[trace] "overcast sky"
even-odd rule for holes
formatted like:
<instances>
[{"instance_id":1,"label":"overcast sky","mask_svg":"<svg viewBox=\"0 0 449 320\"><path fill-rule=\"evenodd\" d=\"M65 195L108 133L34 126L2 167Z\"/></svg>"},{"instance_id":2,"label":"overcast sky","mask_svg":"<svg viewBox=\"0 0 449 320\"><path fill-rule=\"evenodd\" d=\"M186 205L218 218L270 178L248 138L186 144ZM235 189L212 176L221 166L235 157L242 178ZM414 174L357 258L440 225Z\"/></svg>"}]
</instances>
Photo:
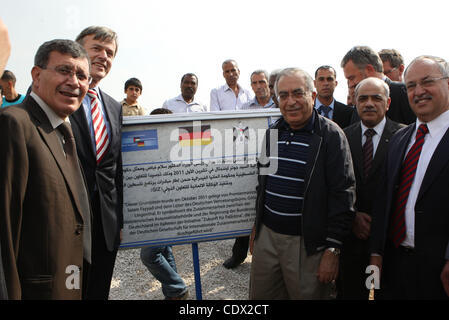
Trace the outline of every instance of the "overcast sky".
<instances>
[{"instance_id":1,"label":"overcast sky","mask_svg":"<svg viewBox=\"0 0 449 320\"><path fill-rule=\"evenodd\" d=\"M45 41L57 38L74 39L81 30L90 25L105 25L116 31L119 37L119 48L110 73L100 84L101 88L119 101L124 97L123 89L124 83L129 77L137 77L143 82L143 93L139 101L148 111L161 106L165 100L180 94L180 80L183 73L192 72L199 77L199 85L196 98L208 105L210 89L224 84L221 67L221 62L231 57L238 62L241 72L239 84L250 89L249 76L256 69L272 70L287 67L300 67L312 75L318 66L325 64L335 66L339 83L335 95L338 101L346 102L347 87L340 64L342 57L353 45L367 45L378 51L384 48L395 48L401 52L407 62L420 54L433 54L447 59L448 44L446 23L448 11L444 1L430 0L420 1L416 0L398 1L389 0L367 1L337 0L311 1L263 0L230 0L226 1L200 0L196 1L176 0L157 1L73 0L17 0L2 2L0 16L8 27L12 44L12 52L7 68L15 73L18 78L16 88L24 94L31 81L30 72L36 50Z\"/></svg>"}]
</instances>

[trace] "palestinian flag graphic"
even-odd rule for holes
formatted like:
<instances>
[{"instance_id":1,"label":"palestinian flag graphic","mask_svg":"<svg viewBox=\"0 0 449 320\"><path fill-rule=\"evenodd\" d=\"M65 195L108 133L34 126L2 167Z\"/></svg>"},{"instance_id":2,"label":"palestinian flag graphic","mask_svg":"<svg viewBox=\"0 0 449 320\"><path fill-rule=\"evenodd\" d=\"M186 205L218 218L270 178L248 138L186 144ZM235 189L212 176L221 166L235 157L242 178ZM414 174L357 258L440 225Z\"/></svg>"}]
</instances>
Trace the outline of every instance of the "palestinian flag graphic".
<instances>
[{"instance_id":1,"label":"palestinian flag graphic","mask_svg":"<svg viewBox=\"0 0 449 320\"><path fill-rule=\"evenodd\" d=\"M211 131L210 125L203 125L200 126L179 127L179 142L182 147L195 146L207 145L212 142Z\"/></svg>"}]
</instances>

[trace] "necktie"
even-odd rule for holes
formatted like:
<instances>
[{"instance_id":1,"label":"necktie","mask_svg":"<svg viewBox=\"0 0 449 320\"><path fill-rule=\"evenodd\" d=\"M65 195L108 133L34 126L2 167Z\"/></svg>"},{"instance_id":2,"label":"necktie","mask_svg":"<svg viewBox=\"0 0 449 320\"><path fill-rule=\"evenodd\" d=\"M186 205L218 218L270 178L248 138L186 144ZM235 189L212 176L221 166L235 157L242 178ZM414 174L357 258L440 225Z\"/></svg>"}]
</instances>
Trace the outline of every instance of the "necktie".
<instances>
[{"instance_id":1,"label":"necktie","mask_svg":"<svg viewBox=\"0 0 449 320\"><path fill-rule=\"evenodd\" d=\"M76 151L75 142L71 127L69 123L63 122L58 128L64 137L63 146L66 155L67 163L67 167L69 171L69 176L71 176L75 185L82 212L84 222L83 243L83 253L84 259L91 263L91 221L89 201L86 189L81 172Z\"/></svg>"},{"instance_id":2,"label":"necktie","mask_svg":"<svg viewBox=\"0 0 449 320\"><path fill-rule=\"evenodd\" d=\"M331 109L330 106L321 105L319 108L320 115L321 114L325 116L325 117L329 119L329 113Z\"/></svg>"},{"instance_id":3,"label":"necktie","mask_svg":"<svg viewBox=\"0 0 449 320\"><path fill-rule=\"evenodd\" d=\"M421 124L417 131L415 142L409 151L402 165L400 175L400 182L398 191L396 197L395 209L392 216L391 221L390 236L396 248L404 241L406 234L405 213L405 209L411 186L413 182L420 155L424 142L424 137L429 131L426 124Z\"/></svg>"},{"instance_id":4,"label":"necktie","mask_svg":"<svg viewBox=\"0 0 449 320\"><path fill-rule=\"evenodd\" d=\"M377 132L373 129L367 129L364 133L365 137L366 135L366 140L362 147L363 155L363 163L364 173L365 179L369 174L372 166L373 158L373 145L372 138L376 133Z\"/></svg>"},{"instance_id":5,"label":"necktie","mask_svg":"<svg viewBox=\"0 0 449 320\"><path fill-rule=\"evenodd\" d=\"M107 150L109 143L108 135L104 119L101 110L97 92L92 89L88 89L88 94L91 99L91 109L92 119L95 136L96 153L96 157L97 165L101 161Z\"/></svg>"}]
</instances>

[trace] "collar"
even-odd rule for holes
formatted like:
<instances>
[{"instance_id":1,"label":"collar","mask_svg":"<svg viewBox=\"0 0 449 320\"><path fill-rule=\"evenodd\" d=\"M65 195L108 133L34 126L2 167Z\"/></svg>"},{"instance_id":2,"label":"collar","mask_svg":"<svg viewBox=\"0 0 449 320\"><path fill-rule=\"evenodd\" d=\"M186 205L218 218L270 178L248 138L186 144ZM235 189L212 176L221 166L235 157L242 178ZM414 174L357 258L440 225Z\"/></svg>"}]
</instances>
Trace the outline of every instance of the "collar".
<instances>
[{"instance_id":1,"label":"collar","mask_svg":"<svg viewBox=\"0 0 449 320\"><path fill-rule=\"evenodd\" d=\"M139 103L137 102L133 104L131 104L131 105L126 102L126 99L123 99L121 103L121 104L126 106L129 107L139 107Z\"/></svg>"},{"instance_id":2,"label":"collar","mask_svg":"<svg viewBox=\"0 0 449 320\"><path fill-rule=\"evenodd\" d=\"M226 82L223 87L224 87L224 91L232 90ZM237 85L239 89L239 94L241 90L242 92L242 88L237 82Z\"/></svg>"},{"instance_id":3,"label":"collar","mask_svg":"<svg viewBox=\"0 0 449 320\"><path fill-rule=\"evenodd\" d=\"M317 109L322 105L324 105L318 98L317 96L316 98L315 105L315 109ZM334 106L335 100L334 98L329 106L331 110L334 110Z\"/></svg>"},{"instance_id":4,"label":"collar","mask_svg":"<svg viewBox=\"0 0 449 320\"><path fill-rule=\"evenodd\" d=\"M30 94L39 106L44 112L49 120L54 130L55 130L58 126L64 122L69 122L69 118L67 116L65 119L61 119L38 95L32 91Z\"/></svg>"},{"instance_id":5,"label":"collar","mask_svg":"<svg viewBox=\"0 0 449 320\"><path fill-rule=\"evenodd\" d=\"M420 124L427 124L427 126L429 130L429 134L432 138L433 137L437 136L442 130L446 131L449 127L449 110L447 110L431 121L426 123L418 120L419 119L416 120L415 133Z\"/></svg>"},{"instance_id":6,"label":"collar","mask_svg":"<svg viewBox=\"0 0 449 320\"><path fill-rule=\"evenodd\" d=\"M384 118L374 127L370 129L373 129L379 137L381 136L384 130L386 122L386 120L385 115ZM361 122L362 136L364 135L365 131L369 129L368 127L364 125L362 121Z\"/></svg>"},{"instance_id":7,"label":"collar","mask_svg":"<svg viewBox=\"0 0 449 320\"><path fill-rule=\"evenodd\" d=\"M254 97L251 101L250 105L253 106L253 105L263 108L271 108L274 104L274 100L273 102L271 95L270 98L268 102L263 106L260 105L257 99L257 97Z\"/></svg>"},{"instance_id":8,"label":"collar","mask_svg":"<svg viewBox=\"0 0 449 320\"><path fill-rule=\"evenodd\" d=\"M296 130L291 129L290 125L286 122L284 118L280 118L282 119L279 125L279 128L282 129L295 132L306 132L313 133L314 129L315 115L316 111L314 110L311 116L305 126L300 129Z\"/></svg>"},{"instance_id":9,"label":"collar","mask_svg":"<svg viewBox=\"0 0 449 320\"><path fill-rule=\"evenodd\" d=\"M188 106L195 105L199 105L199 103L195 101L195 98L191 103L187 103L182 96L182 94L178 95L175 99L177 101L181 101L188 105Z\"/></svg>"}]
</instances>

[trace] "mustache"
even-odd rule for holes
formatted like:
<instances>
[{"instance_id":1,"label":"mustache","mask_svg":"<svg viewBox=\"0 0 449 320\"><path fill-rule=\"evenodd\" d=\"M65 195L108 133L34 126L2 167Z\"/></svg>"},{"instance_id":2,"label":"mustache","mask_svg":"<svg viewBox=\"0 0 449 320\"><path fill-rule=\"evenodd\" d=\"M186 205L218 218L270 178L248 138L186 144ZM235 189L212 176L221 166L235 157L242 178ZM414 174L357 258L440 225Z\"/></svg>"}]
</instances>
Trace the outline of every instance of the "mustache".
<instances>
[{"instance_id":1,"label":"mustache","mask_svg":"<svg viewBox=\"0 0 449 320\"><path fill-rule=\"evenodd\" d=\"M377 109L375 107L371 106L367 106L363 108L362 111L363 112L377 112Z\"/></svg>"},{"instance_id":2,"label":"mustache","mask_svg":"<svg viewBox=\"0 0 449 320\"><path fill-rule=\"evenodd\" d=\"M56 89L66 95L77 97L81 96L82 94L82 92L80 88L73 88L69 86L65 85L59 87Z\"/></svg>"},{"instance_id":3,"label":"mustache","mask_svg":"<svg viewBox=\"0 0 449 320\"><path fill-rule=\"evenodd\" d=\"M414 103L418 103L420 100L427 99L432 99L432 96L428 94L425 94L425 95L417 97L416 96L413 100Z\"/></svg>"}]
</instances>

